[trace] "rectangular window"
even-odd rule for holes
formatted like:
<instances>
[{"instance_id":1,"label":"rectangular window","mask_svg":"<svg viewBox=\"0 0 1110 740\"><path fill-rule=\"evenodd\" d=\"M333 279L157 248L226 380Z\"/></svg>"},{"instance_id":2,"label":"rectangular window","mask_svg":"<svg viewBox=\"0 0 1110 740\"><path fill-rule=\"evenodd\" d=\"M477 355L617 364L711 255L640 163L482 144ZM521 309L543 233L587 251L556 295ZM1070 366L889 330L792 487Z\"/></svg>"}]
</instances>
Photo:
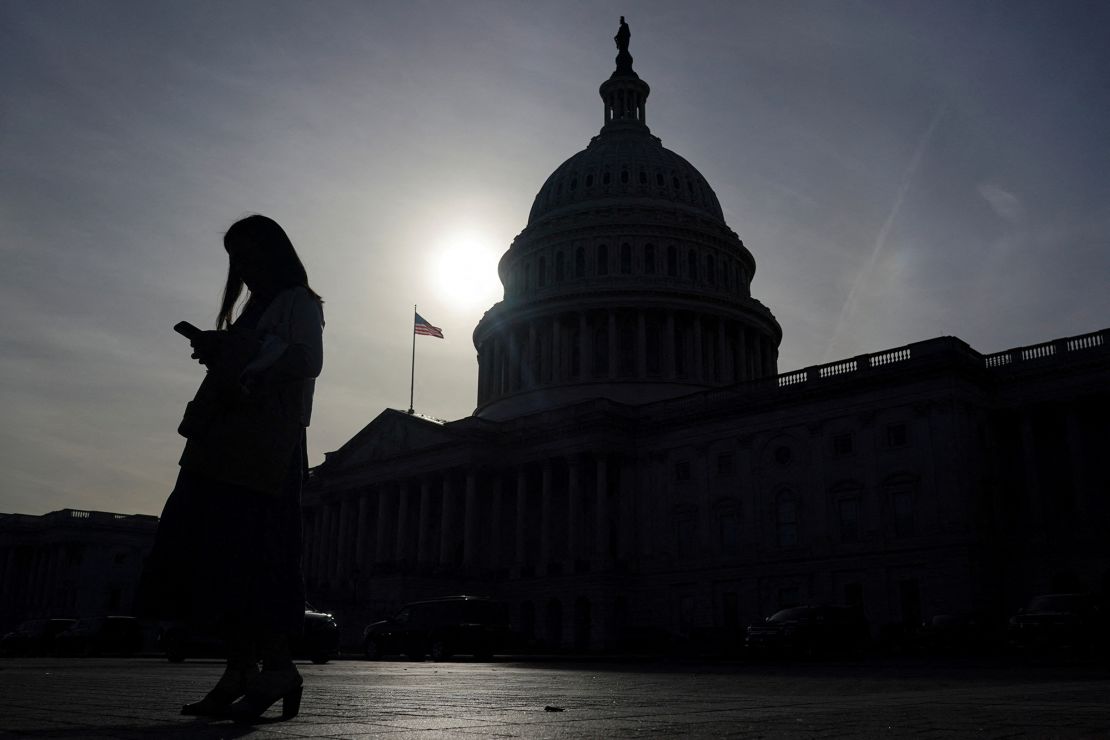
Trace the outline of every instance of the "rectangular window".
<instances>
[{"instance_id":1,"label":"rectangular window","mask_svg":"<svg viewBox=\"0 0 1110 740\"><path fill-rule=\"evenodd\" d=\"M733 457L731 453L720 453L717 458L717 472L718 476L730 476L733 472Z\"/></svg>"},{"instance_id":2,"label":"rectangular window","mask_svg":"<svg viewBox=\"0 0 1110 740\"><path fill-rule=\"evenodd\" d=\"M720 523L720 545L723 553L728 554L733 553L737 550L739 543L739 517L735 511L727 511L721 514Z\"/></svg>"},{"instance_id":3,"label":"rectangular window","mask_svg":"<svg viewBox=\"0 0 1110 740\"><path fill-rule=\"evenodd\" d=\"M891 498L894 520L895 534L900 537L911 536L914 532L913 502L910 491L894 491Z\"/></svg>"},{"instance_id":4,"label":"rectangular window","mask_svg":"<svg viewBox=\"0 0 1110 740\"><path fill-rule=\"evenodd\" d=\"M834 435L832 442L833 446L833 453L834 457L843 457L852 454L853 450L853 438L851 432L842 434Z\"/></svg>"},{"instance_id":5,"label":"rectangular window","mask_svg":"<svg viewBox=\"0 0 1110 740\"><path fill-rule=\"evenodd\" d=\"M893 448L902 447L907 444L907 428L904 423L889 425L886 429L887 446Z\"/></svg>"},{"instance_id":6,"label":"rectangular window","mask_svg":"<svg viewBox=\"0 0 1110 740\"><path fill-rule=\"evenodd\" d=\"M840 538L842 542L855 542L859 541L859 500L854 498L839 501L838 506Z\"/></svg>"}]
</instances>

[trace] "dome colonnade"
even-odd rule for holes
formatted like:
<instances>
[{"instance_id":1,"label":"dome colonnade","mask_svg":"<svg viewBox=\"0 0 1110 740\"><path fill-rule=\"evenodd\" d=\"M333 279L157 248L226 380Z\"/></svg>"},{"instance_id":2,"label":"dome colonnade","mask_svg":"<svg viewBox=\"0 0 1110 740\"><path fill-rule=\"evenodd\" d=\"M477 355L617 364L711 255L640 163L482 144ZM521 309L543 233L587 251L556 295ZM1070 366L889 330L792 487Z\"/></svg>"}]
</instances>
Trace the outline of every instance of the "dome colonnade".
<instances>
[{"instance_id":1,"label":"dome colonnade","mask_svg":"<svg viewBox=\"0 0 1110 740\"><path fill-rule=\"evenodd\" d=\"M486 312L473 333L480 367L476 416L500 420L598 396L636 405L776 374L781 329L769 310L749 294L756 261L724 220L720 204L705 178L681 156L664 148L646 125L646 101L651 88L635 73L627 50L628 32L622 18L615 72L600 87L604 111L602 128L587 147L556 168L537 194L526 226L500 261L499 274L505 289L504 299Z\"/></svg>"}]
</instances>

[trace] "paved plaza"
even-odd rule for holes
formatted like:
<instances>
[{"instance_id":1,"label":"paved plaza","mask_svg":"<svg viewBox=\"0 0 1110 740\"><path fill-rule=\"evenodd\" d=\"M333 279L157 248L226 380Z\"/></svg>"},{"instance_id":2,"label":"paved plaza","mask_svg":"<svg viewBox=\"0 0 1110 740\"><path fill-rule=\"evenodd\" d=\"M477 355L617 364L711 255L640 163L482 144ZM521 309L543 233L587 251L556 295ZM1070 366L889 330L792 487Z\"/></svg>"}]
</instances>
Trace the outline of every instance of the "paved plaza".
<instances>
[{"instance_id":1,"label":"paved plaza","mask_svg":"<svg viewBox=\"0 0 1110 740\"><path fill-rule=\"evenodd\" d=\"M219 663L194 661L176 665L154 658L128 659L11 659L0 661L0 738L142 738L333 737L340 738L531 737L684 737L1083 738L1110 737L1110 669L1087 662L870 660L857 663L748 664L639 661L590 662L570 660L407 662L336 661L323 666L300 664L306 685L301 714L290 722L271 721L251 727L179 716L181 703L199 698L221 672Z\"/></svg>"}]
</instances>

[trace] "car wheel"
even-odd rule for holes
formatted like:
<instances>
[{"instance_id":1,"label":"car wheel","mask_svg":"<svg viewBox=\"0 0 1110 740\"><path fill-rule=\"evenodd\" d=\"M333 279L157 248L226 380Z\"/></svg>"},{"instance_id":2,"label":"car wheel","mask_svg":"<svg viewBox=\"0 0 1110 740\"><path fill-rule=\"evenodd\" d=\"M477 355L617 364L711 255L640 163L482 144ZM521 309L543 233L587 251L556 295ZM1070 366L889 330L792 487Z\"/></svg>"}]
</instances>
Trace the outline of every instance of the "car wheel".
<instances>
[{"instance_id":1,"label":"car wheel","mask_svg":"<svg viewBox=\"0 0 1110 740\"><path fill-rule=\"evenodd\" d=\"M310 657L312 663L320 665L328 663L331 657L324 655L318 655Z\"/></svg>"},{"instance_id":2,"label":"car wheel","mask_svg":"<svg viewBox=\"0 0 1110 740\"><path fill-rule=\"evenodd\" d=\"M382 655L382 650L380 642L376 639L370 636L364 643L364 654L367 659L374 660L380 659Z\"/></svg>"}]
</instances>

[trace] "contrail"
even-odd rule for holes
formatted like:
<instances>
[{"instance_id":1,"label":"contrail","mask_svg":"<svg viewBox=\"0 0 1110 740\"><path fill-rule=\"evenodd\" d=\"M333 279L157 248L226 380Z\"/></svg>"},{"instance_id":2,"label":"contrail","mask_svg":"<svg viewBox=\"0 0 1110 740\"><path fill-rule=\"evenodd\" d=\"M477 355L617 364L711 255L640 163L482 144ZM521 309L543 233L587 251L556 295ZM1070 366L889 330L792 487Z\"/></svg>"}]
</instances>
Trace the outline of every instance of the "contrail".
<instances>
[{"instance_id":1,"label":"contrail","mask_svg":"<svg viewBox=\"0 0 1110 740\"><path fill-rule=\"evenodd\" d=\"M859 289L876 264L884 248L890 230L897 216L925 152L937 127L947 111L947 105L941 105L932 118L929 125L921 137L908 165L904 173L893 204L877 235L869 258L857 275L843 304L833 331L826 345L822 362L827 362L841 332L845 321L851 312Z\"/></svg>"}]
</instances>

